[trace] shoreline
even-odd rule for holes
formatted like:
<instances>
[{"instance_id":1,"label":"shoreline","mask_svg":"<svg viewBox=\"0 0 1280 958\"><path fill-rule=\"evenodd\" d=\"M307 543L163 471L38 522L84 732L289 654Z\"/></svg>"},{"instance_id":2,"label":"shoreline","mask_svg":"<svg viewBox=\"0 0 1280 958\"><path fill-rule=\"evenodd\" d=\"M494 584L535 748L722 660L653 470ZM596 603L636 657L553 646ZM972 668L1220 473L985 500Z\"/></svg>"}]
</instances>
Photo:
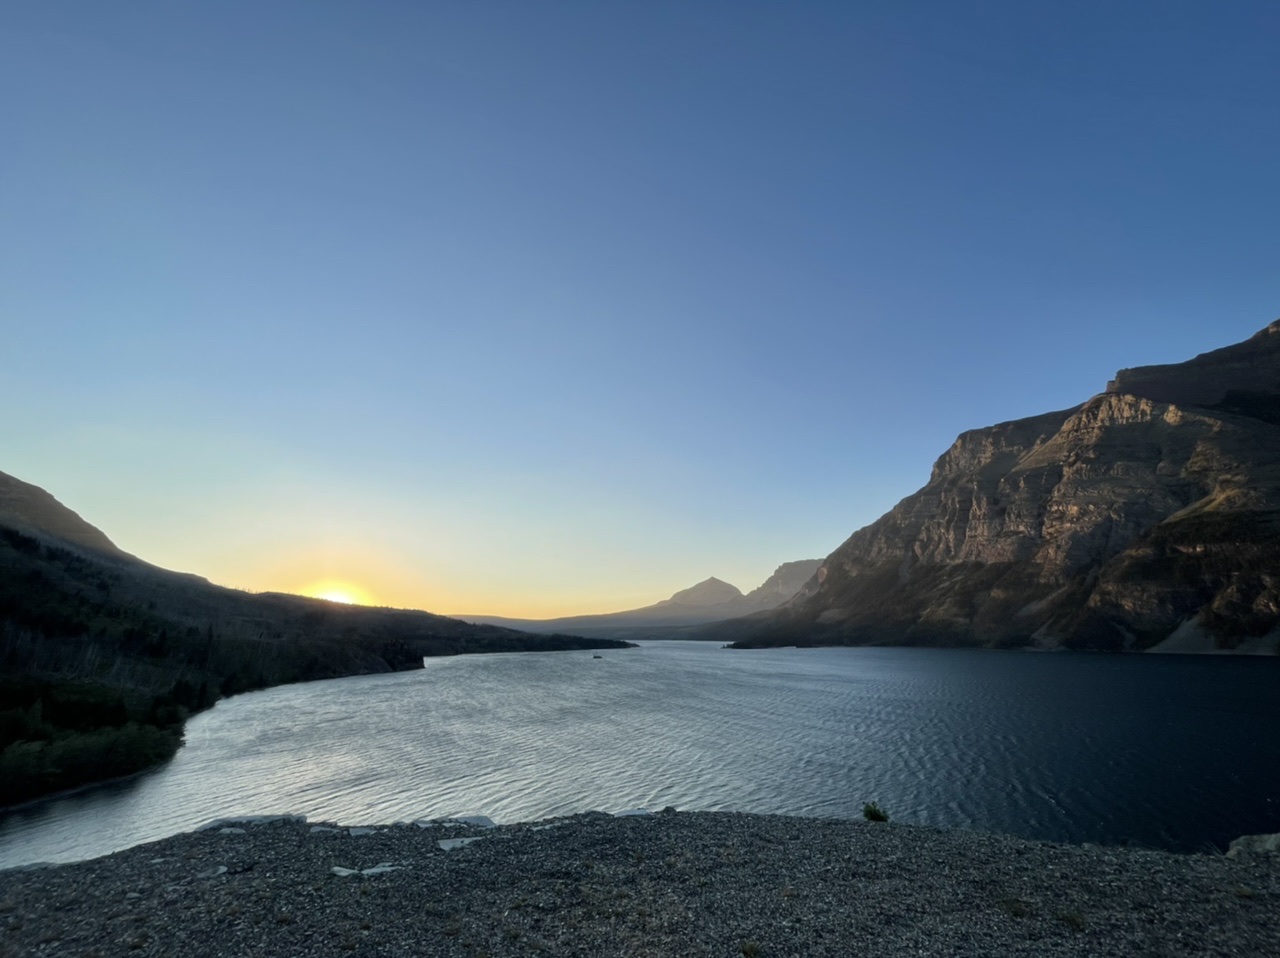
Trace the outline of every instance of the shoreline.
<instances>
[{"instance_id":1,"label":"shoreline","mask_svg":"<svg viewBox=\"0 0 1280 958\"><path fill-rule=\"evenodd\" d=\"M1001 835L917 826L723 812L666 812L611 816L599 813L486 828L484 821L348 826L281 818L221 822L89 861L0 871L0 957L22 955L466 955L943 955L1280 955L1280 855L1266 852L1229 857L1112 847L1058 845Z\"/></svg>"}]
</instances>

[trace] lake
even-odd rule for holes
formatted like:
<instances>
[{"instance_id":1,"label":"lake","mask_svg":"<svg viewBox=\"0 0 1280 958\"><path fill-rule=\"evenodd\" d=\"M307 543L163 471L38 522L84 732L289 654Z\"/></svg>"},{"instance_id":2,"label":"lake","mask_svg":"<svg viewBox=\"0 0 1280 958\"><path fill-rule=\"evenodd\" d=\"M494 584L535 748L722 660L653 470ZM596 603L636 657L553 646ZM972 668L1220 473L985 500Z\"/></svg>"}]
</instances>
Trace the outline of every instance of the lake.
<instances>
[{"instance_id":1,"label":"lake","mask_svg":"<svg viewBox=\"0 0 1280 958\"><path fill-rule=\"evenodd\" d=\"M1280 658L1043 653L926 649L788 649L737 651L691 642L654 642L626 651L508 654L429 659L424 670L293 685L234 697L189 721L186 745L169 765L136 778L25 807L0 816L0 866L89 858L235 815L287 813L356 825L480 813L503 823L600 809L734 810L807 816L860 817L864 802L875 801L900 822L1007 832L1034 838L1192 850L1221 847L1239 834L1280 831Z\"/></svg>"}]
</instances>

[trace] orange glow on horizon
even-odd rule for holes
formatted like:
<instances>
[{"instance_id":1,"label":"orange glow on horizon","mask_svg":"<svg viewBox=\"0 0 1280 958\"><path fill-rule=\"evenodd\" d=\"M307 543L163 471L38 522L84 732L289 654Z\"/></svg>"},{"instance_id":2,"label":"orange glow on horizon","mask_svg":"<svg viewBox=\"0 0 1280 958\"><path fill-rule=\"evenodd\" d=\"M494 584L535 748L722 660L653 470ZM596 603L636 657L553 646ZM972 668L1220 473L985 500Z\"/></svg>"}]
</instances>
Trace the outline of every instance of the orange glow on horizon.
<instances>
[{"instance_id":1,"label":"orange glow on horizon","mask_svg":"<svg viewBox=\"0 0 1280 958\"><path fill-rule=\"evenodd\" d=\"M362 587L347 581L333 580L324 580L310 585L300 590L299 594L309 597L345 604L371 606L379 604L374 595Z\"/></svg>"},{"instance_id":2,"label":"orange glow on horizon","mask_svg":"<svg viewBox=\"0 0 1280 958\"><path fill-rule=\"evenodd\" d=\"M405 564L382 561L364 555L333 557L323 555L270 565L247 586L253 591L284 592L343 604L413 610L458 617L489 616L533 620L610 613L647 606L670 594L662 585L651 591L622 588L601 593L575 589L566 594L511 583L494 584L493 592L433 575L429 584L422 581L428 576L406 571ZM347 577L333 567L352 565L360 577Z\"/></svg>"}]
</instances>

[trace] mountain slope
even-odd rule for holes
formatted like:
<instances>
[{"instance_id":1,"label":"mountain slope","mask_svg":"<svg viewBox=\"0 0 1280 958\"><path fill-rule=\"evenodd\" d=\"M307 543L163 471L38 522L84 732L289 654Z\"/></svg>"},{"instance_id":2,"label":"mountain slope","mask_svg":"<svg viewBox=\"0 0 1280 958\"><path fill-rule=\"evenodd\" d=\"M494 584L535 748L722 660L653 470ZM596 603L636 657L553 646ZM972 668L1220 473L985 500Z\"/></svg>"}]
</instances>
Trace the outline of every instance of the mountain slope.
<instances>
[{"instance_id":1,"label":"mountain slope","mask_svg":"<svg viewBox=\"0 0 1280 958\"><path fill-rule=\"evenodd\" d=\"M98 529L87 522L42 488L25 482L0 471L0 521L7 526L24 532L50 535L66 543L92 549L105 554L121 556L125 555Z\"/></svg>"},{"instance_id":2,"label":"mountain slope","mask_svg":"<svg viewBox=\"0 0 1280 958\"><path fill-rule=\"evenodd\" d=\"M725 625L714 634L740 639L741 644L945 644L1196 651L1276 649L1280 612L1280 326L1277 321L1247 341L1178 364L1122 370L1104 392L1076 408L963 433L936 463L928 484L840 546L793 599L775 611Z\"/></svg>"}]
</instances>

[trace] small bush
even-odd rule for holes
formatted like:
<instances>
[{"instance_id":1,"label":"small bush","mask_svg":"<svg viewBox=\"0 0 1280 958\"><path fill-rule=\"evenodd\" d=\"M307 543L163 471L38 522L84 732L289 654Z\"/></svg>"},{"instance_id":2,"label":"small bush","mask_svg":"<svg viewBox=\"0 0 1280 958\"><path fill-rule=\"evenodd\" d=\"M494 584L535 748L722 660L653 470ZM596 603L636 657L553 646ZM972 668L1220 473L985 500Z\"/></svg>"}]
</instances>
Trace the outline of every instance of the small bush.
<instances>
[{"instance_id":1,"label":"small bush","mask_svg":"<svg viewBox=\"0 0 1280 958\"><path fill-rule=\"evenodd\" d=\"M867 821L874 822L889 822L889 816L876 802L870 802L863 805L863 816Z\"/></svg>"}]
</instances>

